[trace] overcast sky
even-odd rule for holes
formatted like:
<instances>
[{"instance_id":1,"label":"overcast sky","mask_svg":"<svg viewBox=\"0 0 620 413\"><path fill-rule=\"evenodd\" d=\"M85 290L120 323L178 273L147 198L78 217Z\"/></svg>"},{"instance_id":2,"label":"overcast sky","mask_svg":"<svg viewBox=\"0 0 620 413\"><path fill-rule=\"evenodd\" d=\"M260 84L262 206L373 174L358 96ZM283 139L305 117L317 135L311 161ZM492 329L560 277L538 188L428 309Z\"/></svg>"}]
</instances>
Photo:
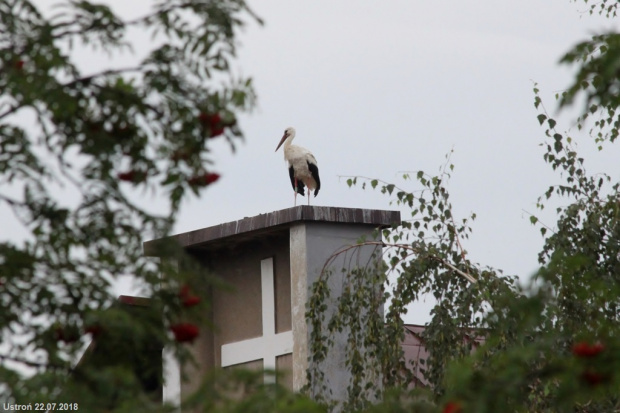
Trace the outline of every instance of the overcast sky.
<instances>
[{"instance_id":1,"label":"overcast sky","mask_svg":"<svg viewBox=\"0 0 620 413\"><path fill-rule=\"evenodd\" d=\"M220 167L224 179L201 200L184 206L177 229L184 231L292 206L292 197L282 153L272 153L286 125L297 129L296 143L312 150L318 160L323 188L313 204L346 207L389 209L388 198L377 192L348 188L341 175L360 175L396 181L404 170L436 172L452 147L455 169L449 187L457 219L475 211L474 236L463 244L472 260L527 278L537 267L537 255L543 243L538 228L532 227L524 210L536 213L535 201L548 187L560 179L542 160L544 132L536 120L532 89L534 82L538 82L548 109L554 114L554 94L570 84L572 70L558 65L559 58L577 42L612 27L612 21L585 15L583 2L573 3L568 0L479 1L274 1L258 0L249 2L266 23L264 27L251 26L241 37L239 66L245 74L253 75L261 105L257 112L243 121L248 143L233 157L223 155ZM580 149L593 155L586 160L589 172L606 171L619 178L618 146L598 155L584 134ZM409 313L409 322L423 322L429 315ZM551 227L555 222L551 214L544 214ZM563 130L574 124L567 118ZM408 188L417 189L412 181Z\"/></svg>"},{"instance_id":2,"label":"overcast sky","mask_svg":"<svg viewBox=\"0 0 620 413\"><path fill-rule=\"evenodd\" d=\"M378 192L349 189L341 176L358 175L397 181L404 170L436 173L453 147L455 169L449 186L456 219L475 213L474 236L463 244L472 260L527 278L537 267L536 256L543 243L538 229L529 224L529 217L523 210L535 212L536 199L552 184L560 180L542 160L544 131L538 124L533 103L533 82L538 82L548 109L554 109L553 94L568 86L571 70L557 64L559 57L579 40L613 27L614 22L586 15L583 2L573 3L569 0L475 1L414 1L328 0L298 1L252 0L249 5L266 21L264 27L251 23L240 35L239 59L234 64L236 72L253 77L260 104L254 114L240 118L246 141L233 156L225 142L214 142L217 166L223 177L200 198L184 203L175 232L184 232L293 206L293 194L282 152L273 153L285 128L292 125L297 131L295 143L310 149L318 159L322 188L313 205L360 208L393 209L388 198ZM581 141L579 149L588 154L586 166L590 172L606 171L616 178L620 175L617 146L598 155L586 139ZM115 10L127 17L145 14L149 1L108 0ZM76 56L90 73L109 66L110 62L86 53ZM6 215L3 238L20 237ZM119 56L113 66L124 66L129 56ZM427 316L422 314L407 321L422 322ZM149 50L146 36L138 49ZM547 224L554 226L553 215L546 215ZM406 188L417 189L413 181ZM568 120L561 131L573 124Z\"/></svg>"},{"instance_id":3,"label":"overcast sky","mask_svg":"<svg viewBox=\"0 0 620 413\"><path fill-rule=\"evenodd\" d=\"M524 210L535 212L536 199L552 184L560 180L542 160L544 132L537 122L533 101L533 82L538 82L549 110L554 108L553 94L567 86L572 71L556 64L564 51L593 33L610 28L612 22L583 14L583 3L574 4L567 0L504 2L492 1L459 2L435 1L316 1L312 2L256 0L250 3L266 23L264 27L251 26L243 33L238 65L244 74L253 75L260 101L257 112L242 122L248 141L235 156L229 157L223 146L220 168L224 178L202 199L186 205L181 214L177 230L184 231L292 206L293 197L282 155L273 151L286 125L297 128L296 143L311 149L318 160L322 181L321 193L312 202L318 205L389 209L388 199L377 192L349 189L339 175L360 175L396 181L403 170L437 172L446 155L453 147L455 168L450 188L457 218L476 212L473 238L464 244L474 261L504 269L505 273L527 276L537 268L536 255L543 243L537 228L532 227ZM588 165L591 172L607 170L618 177L617 147L599 157L586 139L579 147L594 154Z\"/></svg>"}]
</instances>

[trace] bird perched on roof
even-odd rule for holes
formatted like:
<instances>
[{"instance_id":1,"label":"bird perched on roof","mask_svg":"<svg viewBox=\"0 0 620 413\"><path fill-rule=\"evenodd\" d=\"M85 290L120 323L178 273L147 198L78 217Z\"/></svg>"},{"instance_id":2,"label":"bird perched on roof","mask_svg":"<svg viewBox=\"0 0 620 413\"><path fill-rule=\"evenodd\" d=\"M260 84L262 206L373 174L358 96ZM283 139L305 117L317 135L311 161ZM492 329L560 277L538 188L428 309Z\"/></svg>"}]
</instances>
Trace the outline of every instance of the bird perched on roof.
<instances>
[{"instance_id":1,"label":"bird perched on roof","mask_svg":"<svg viewBox=\"0 0 620 413\"><path fill-rule=\"evenodd\" d=\"M295 135L295 130L292 126L285 129L284 134L276 149L276 152L283 144L284 148L284 159L288 162L290 179L295 193L295 206L297 193L305 196L304 187L308 187L308 206L310 202L310 193L313 189L315 198L320 189L320 181L318 168L316 159L312 153L307 149L296 145L291 145Z\"/></svg>"}]
</instances>

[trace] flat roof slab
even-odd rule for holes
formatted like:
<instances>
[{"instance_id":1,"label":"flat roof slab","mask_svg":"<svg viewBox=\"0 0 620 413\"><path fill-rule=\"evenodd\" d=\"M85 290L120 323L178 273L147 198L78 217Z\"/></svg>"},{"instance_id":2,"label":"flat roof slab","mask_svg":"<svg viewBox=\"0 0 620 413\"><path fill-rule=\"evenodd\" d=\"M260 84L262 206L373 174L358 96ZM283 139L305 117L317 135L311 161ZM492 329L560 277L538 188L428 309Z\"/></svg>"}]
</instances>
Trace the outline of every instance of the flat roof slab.
<instances>
[{"instance_id":1,"label":"flat roof slab","mask_svg":"<svg viewBox=\"0 0 620 413\"><path fill-rule=\"evenodd\" d=\"M400 211L376 210L353 208L314 206L303 205L245 218L235 221L174 235L171 238L176 240L182 247L187 248L206 247L217 242L230 243L258 237L265 234L287 230L290 225L297 222L324 222L350 224L364 224L383 228L391 225L400 223ZM143 243L146 256L152 255L155 251L155 245L158 240L153 240Z\"/></svg>"}]
</instances>

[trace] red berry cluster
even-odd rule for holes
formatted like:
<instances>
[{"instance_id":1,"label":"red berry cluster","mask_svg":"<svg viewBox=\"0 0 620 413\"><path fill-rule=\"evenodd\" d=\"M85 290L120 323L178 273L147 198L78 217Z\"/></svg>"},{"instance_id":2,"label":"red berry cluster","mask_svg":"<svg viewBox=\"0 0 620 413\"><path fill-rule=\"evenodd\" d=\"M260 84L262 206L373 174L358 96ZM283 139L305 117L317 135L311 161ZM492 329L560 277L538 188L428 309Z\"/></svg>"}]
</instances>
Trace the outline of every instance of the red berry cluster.
<instances>
[{"instance_id":1,"label":"red berry cluster","mask_svg":"<svg viewBox=\"0 0 620 413\"><path fill-rule=\"evenodd\" d=\"M184 307L190 307L199 304L202 299L198 296L194 295L191 291L188 285L183 285L179 291L179 295L181 302Z\"/></svg>"},{"instance_id":2,"label":"red berry cluster","mask_svg":"<svg viewBox=\"0 0 620 413\"><path fill-rule=\"evenodd\" d=\"M209 137L211 138L219 136L223 134L225 127L232 126L235 122L224 122L221 117L220 113L209 113L201 112L198 117L199 120L202 125L209 130Z\"/></svg>"},{"instance_id":3,"label":"red berry cluster","mask_svg":"<svg viewBox=\"0 0 620 413\"><path fill-rule=\"evenodd\" d=\"M605 351L605 345L599 342L593 343L593 344L583 341L574 344L572 348L572 354L578 358L583 359L593 359ZM601 373L591 366L587 366L580 376L581 380L592 386L596 386L609 380L610 376L607 374Z\"/></svg>"},{"instance_id":4,"label":"red berry cluster","mask_svg":"<svg viewBox=\"0 0 620 413\"><path fill-rule=\"evenodd\" d=\"M220 175L216 173L206 173L190 177L187 181L190 185L195 186L207 186L217 181L220 177Z\"/></svg>"},{"instance_id":5,"label":"red berry cluster","mask_svg":"<svg viewBox=\"0 0 620 413\"><path fill-rule=\"evenodd\" d=\"M173 332L176 342L191 342L198 337L199 333L199 329L196 325L189 323L178 323L170 325L170 330Z\"/></svg>"},{"instance_id":6,"label":"red berry cluster","mask_svg":"<svg viewBox=\"0 0 620 413\"><path fill-rule=\"evenodd\" d=\"M103 327L101 325L97 324L93 324L91 325L85 326L85 332L91 335L93 338L97 338L103 331Z\"/></svg>"},{"instance_id":7,"label":"red berry cluster","mask_svg":"<svg viewBox=\"0 0 620 413\"><path fill-rule=\"evenodd\" d=\"M592 344L585 342L578 342L573 345L572 349L572 353L576 356L582 358L589 358L594 357L601 353L605 348L603 344L598 342L594 344Z\"/></svg>"},{"instance_id":8,"label":"red berry cluster","mask_svg":"<svg viewBox=\"0 0 620 413\"><path fill-rule=\"evenodd\" d=\"M447 403L444 407L442 411L444 413L458 413L462 412L462 407L461 403L454 401L452 401Z\"/></svg>"},{"instance_id":9,"label":"red berry cluster","mask_svg":"<svg viewBox=\"0 0 620 413\"><path fill-rule=\"evenodd\" d=\"M580 378L589 385L593 387L608 381L610 379L609 375L600 373L595 371L591 369L587 369L581 373Z\"/></svg>"},{"instance_id":10,"label":"red berry cluster","mask_svg":"<svg viewBox=\"0 0 620 413\"><path fill-rule=\"evenodd\" d=\"M194 324L186 322L180 322L171 325L170 328L177 342L191 342L197 338L199 334L199 328ZM194 295L189 286L185 284L180 289L178 293L179 298L183 307L191 307L197 305L201 302L201 297Z\"/></svg>"},{"instance_id":11,"label":"red berry cluster","mask_svg":"<svg viewBox=\"0 0 620 413\"><path fill-rule=\"evenodd\" d=\"M117 174L117 178L122 181L129 182L139 182L144 181L145 177L146 179L146 175L144 172L136 170L130 170L125 172L121 172Z\"/></svg>"}]
</instances>

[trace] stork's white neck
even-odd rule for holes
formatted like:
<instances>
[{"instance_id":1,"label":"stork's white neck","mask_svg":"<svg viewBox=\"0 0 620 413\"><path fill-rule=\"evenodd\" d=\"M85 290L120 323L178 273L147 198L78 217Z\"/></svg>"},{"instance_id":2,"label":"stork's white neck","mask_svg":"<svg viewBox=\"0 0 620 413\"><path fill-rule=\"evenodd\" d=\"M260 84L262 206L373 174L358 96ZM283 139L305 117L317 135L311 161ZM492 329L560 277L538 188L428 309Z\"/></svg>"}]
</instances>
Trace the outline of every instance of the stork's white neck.
<instances>
[{"instance_id":1,"label":"stork's white neck","mask_svg":"<svg viewBox=\"0 0 620 413\"><path fill-rule=\"evenodd\" d=\"M292 142L295 137L295 133L293 130L289 135L285 141L283 146L285 150L291 146Z\"/></svg>"}]
</instances>

